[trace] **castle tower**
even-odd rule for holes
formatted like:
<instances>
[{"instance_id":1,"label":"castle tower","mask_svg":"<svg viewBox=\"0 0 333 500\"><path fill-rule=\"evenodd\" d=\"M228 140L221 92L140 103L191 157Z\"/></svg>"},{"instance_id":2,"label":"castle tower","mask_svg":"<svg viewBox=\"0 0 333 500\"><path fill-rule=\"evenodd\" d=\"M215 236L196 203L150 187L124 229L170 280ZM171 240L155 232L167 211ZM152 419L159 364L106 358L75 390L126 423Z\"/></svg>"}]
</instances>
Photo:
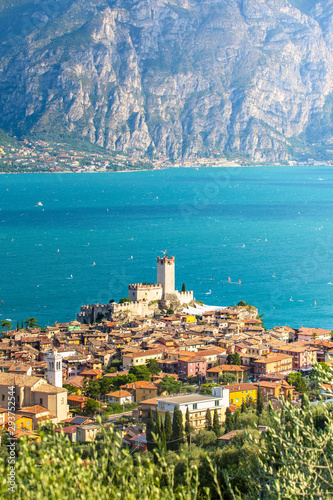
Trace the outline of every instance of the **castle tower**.
<instances>
[{"instance_id":1,"label":"castle tower","mask_svg":"<svg viewBox=\"0 0 333 500\"><path fill-rule=\"evenodd\" d=\"M163 299L169 294L175 294L175 257L169 257L166 255L161 258L157 256L157 283L162 285L163 289Z\"/></svg>"},{"instance_id":2,"label":"castle tower","mask_svg":"<svg viewBox=\"0 0 333 500\"><path fill-rule=\"evenodd\" d=\"M47 365L47 382L52 385L56 387L62 387L62 358L56 351L46 357Z\"/></svg>"}]
</instances>

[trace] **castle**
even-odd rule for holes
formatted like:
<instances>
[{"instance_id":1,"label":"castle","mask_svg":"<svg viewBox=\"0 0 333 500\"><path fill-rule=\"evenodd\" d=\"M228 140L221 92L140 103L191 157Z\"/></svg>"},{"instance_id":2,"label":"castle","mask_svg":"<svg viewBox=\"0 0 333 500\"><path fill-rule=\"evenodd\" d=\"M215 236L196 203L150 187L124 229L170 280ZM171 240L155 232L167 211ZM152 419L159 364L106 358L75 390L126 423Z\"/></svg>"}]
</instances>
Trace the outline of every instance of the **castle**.
<instances>
[{"instance_id":1,"label":"castle","mask_svg":"<svg viewBox=\"0 0 333 500\"><path fill-rule=\"evenodd\" d=\"M132 301L120 304L116 303L87 305L83 306L77 316L77 321L90 323L95 321L99 314L107 319L111 319L112 315L126 311L142 316L147 316L153 314L149 308L149 304L155 301L168 300L180 302L181 305L190 303L193 299L193 291L177 291L175 288L175 257L169 257L166 255L162 257L157 257L157 283L147 283L145 282L128 285L128 296Z\"/></svg>"},{"instance_id":2,"label":"castle","mask_svg":"<svg viewBox=\"0 0 333 500\"><path fill-rule=\"evenodd\" d=\"M142 283L130 284L128 288L128 297L133 301L146 301L150 302L154 300L160 300L164 299L177 300L182 304L187 304L193 300L193 291L178 292L175 288L175 257L169 257L166 255L161 258L157 256L157 283Z\"/></svg>"}]
</instances>

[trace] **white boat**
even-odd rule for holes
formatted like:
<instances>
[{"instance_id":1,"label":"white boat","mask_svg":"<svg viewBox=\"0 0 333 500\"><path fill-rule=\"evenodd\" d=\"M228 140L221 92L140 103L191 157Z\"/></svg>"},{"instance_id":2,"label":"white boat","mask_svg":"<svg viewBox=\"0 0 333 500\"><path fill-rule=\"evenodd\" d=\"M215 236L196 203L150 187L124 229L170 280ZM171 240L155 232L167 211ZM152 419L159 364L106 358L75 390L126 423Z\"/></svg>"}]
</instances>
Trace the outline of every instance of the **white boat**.
<instances>
[{"instance_id":1,"label":"white boat","mask_svg":"<svg viewBox=\"0 0 333 500\"><path fill-rule=\"evenodd\" d=\"M43 206L42 202L39 201L36 206Z\"/></svg>"}]
</instances>

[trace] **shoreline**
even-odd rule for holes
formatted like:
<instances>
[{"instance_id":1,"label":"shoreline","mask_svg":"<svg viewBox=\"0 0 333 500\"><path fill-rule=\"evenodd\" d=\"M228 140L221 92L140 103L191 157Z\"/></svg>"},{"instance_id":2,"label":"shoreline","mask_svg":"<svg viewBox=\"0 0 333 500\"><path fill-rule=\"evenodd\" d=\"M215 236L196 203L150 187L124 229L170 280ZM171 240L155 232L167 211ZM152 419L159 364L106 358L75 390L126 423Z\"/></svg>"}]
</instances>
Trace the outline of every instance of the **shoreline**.
<instances>
[{"instance_id":1,"label":"shoreline","mask_svg":"<svg viewBox=\"0 0 333 500\"><path fill-rule=\"evenodd\" d=\"M47 171L34 171L10 172L0 171L0 175L10 175L33 174L45 174L49 175L56 174L71 174L75 175L82 174L114 174L123 173L146 172L153 172L171 169L195 169L195 170L211 168L284 168L291 168L295 167L304 168L314 167L316 168L329 167L333 168L333 165L324 163L319 165L302 164L290 165L283 164L275 165L262 164L254 165L226 165L188 166L170 166L148 169L129 169L113 171L115 170L79 171L70 171L66 170L53 172Z\"/></svg>"}]
</instances>

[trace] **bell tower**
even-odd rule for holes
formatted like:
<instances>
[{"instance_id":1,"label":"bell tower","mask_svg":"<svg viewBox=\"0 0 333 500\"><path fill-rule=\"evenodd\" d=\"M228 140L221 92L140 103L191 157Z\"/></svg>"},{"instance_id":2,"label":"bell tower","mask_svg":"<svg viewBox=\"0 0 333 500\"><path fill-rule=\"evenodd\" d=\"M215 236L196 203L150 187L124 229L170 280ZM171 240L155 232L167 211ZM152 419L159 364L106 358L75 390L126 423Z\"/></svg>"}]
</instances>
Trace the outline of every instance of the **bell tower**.
<instances>
[{"instance_id":1,"label":"bell tower","mask_svg":"<svg viewBox=\"0 0 333 500\"><path fill-rule=\"evenodd\" d=\"M52 385L56 387L62 387L62 381L63 383L62 374L62 357L55 351L50 354L46 359L47 363L47 382Z\"/></svg>"},{"instance_id":2,"label":"bell tower","mask_svg":"<svg viewBox=\"0 0 333 500\"><path fill-rule=\"evenodd\" d=\"M166 255L161 258L157 256L157 283L162 285L163 289L163 299L169 294L175 294L175 257L169 257Z\"/></svg>"}]
</instances>

